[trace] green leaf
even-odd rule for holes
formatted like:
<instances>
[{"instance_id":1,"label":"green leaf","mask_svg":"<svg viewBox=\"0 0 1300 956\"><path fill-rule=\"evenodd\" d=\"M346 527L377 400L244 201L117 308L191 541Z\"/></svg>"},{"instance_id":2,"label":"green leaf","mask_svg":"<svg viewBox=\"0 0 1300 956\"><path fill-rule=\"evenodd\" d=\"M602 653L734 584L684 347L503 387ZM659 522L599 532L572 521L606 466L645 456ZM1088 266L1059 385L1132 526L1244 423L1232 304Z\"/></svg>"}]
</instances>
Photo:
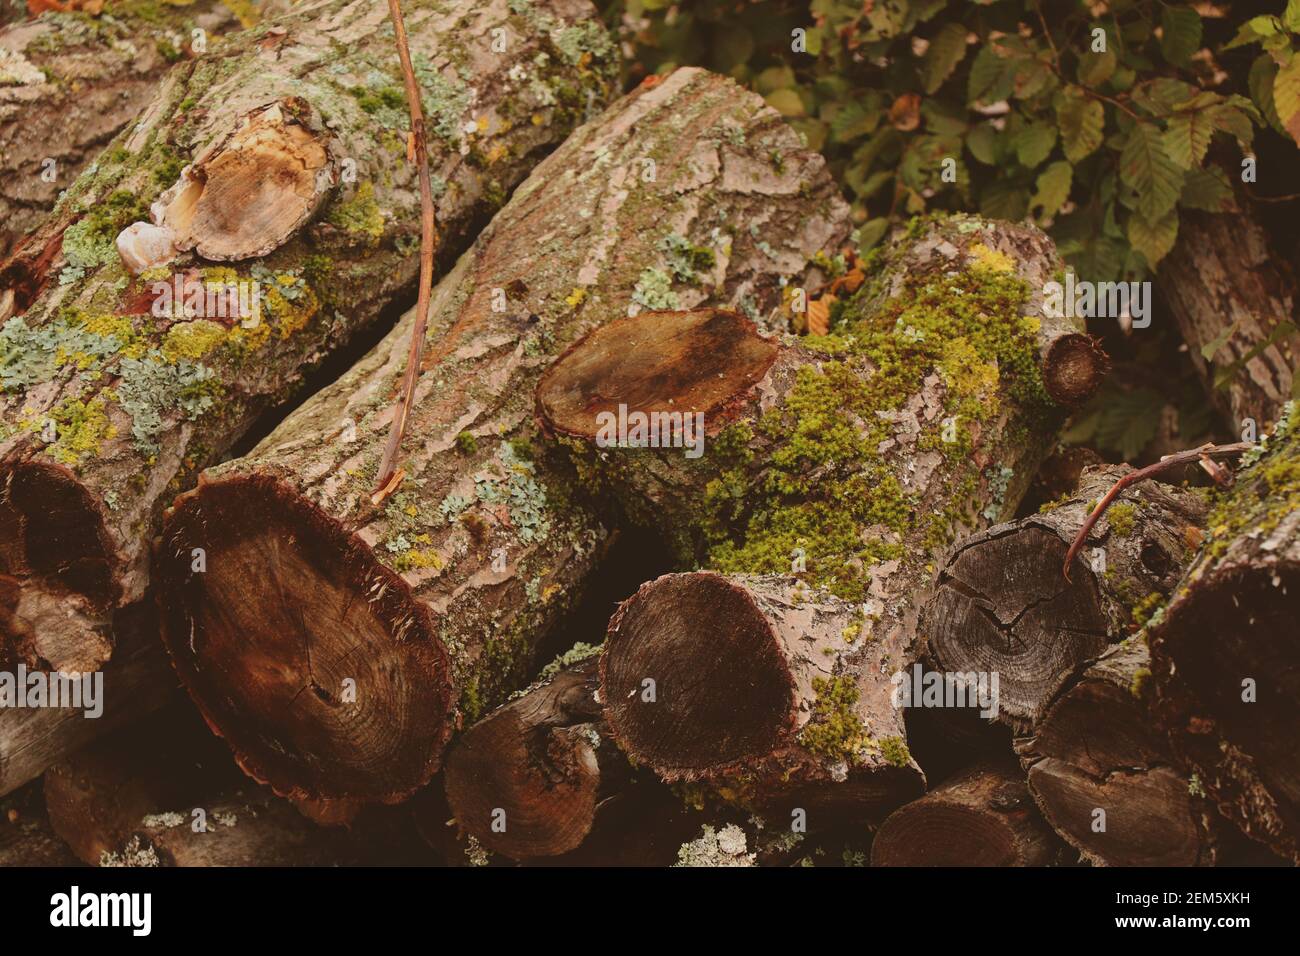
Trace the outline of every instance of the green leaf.
<instances>
[{"instance_id":1,"label":"green leaf","mask_svg":"<svg viewBox=\"0 0 1300 956\"><path fill-rule=\"evenodd\" d=\"M978 102L991 103L1004 99L1010 94L1011 86L1007 61L998 56L992 44L986 44L981 47L972 64L968 80L968 104L974 104Z\"/></svg>"},{"instance_id":2,"label":"green leaf","mask_svg":"<svg viewBox=\"0 0 1300 956\"><path fill-rule=\"evenodd\" d=\"M1202 22L1199 14L1190 6L1166 5L1161 16L1162 34L1160 44L1162 53L1166 61L1177 66L1185 65L1200 47L1202 38Z\"/></svg>"},{"instance_id":3,"label":"green leaf","mask_svg":"<svg viewBox=\"0 0 1300 956\"><path fill-rule=\"evenodd\" d=\"M867 221L857 230L858 236L858 246L860 250L866 250L876 245L885 235L889 227L889 222L887 218L882 217Z\"/></svg>"},{"instance_id":4,"label":"green leaf","mask_svg":"<svg viewBox=\"0 0 1300 956\"><path fill-rule=\"evenodd\" d=\"M1109 79L1115 71L1117 63L1117 56L1113 48L1108 46L1107 51L1100 53L1090 51L1079 56L1078 77L1080 83L1085 86L1094 88L1099 87Z\"/></svg>"},{"instance_id":5,"label":"green leaf","mask_svg":"<svg viewBox=\"0 0 1300 956\"><path fill-rule=\"evenodd\" d=\"M1224 50L1229 50L1239 46L1248 45L1278 34L1281 28L1281 24L1275 16L1261 15L1252 18L1240 27L1237 34L1232 41L1225 45Z\"/></svg>"},{"instance_id":6,"label":"green leaf","mask_svg":"<svg viewBox=\"0 0 1300 956\"><path fill-rule=\"evenodd\" d=\"M934 94L949 76L966 54L966 28L959 22L950 22L945 24L931 42L926 52L922 70L924 89L927 94Z\"/></svg>"},{"instance_id":7,"label":"green leaf","mask_svg":"<svg viewBox=\"0 0 1300 956\"><path fill-rule=\"evenodd\" d=\"M1278 115L1273 96L1273 86L1277 70L1276 62L1267 54L1261 54L1253 61L1248 77L1248 87L1253 101L1267 122L1281 135L1288 135Z\"/></svg>"},{"instance_id":8,"label":"green leaf","mask_svg":"<svg viewBox=\"0 0 1300 956\"><path fill-rule=\"evenodd\" d=\"M1037 178L1035 193L1030 206L1040 210L1039 217L1045 219L1053 217L1068 199L1072 183L1073 167L1067 161L1057 161L1048 166Z\"/></svg>"},{"instance_id":9,"label":"green leaf","mask_svg":"<svg viewBox=\"0 0 1300 956\"><path fill-rule=\"evenodd\" d=\"M1165 401L1162 395L1153 389L1139 388L1128 393L1115 388L1108 393L1108 399L1102 406L1096 429L1096 442L1104 449L1115 451L1126 461L1134 460L1156 435Z\"/></svg>"},{"instance_id":10,"label":"green leaf","mask_svg":"<svg viewBox=\"0 0 1300 956\"><path fill-rule=\"evenodd\" d=\"M1179 207L1218 213L1235 210L1235 203L1233 191L1225 173L1216 167L1204 169L1192 169L1186 176L1179 198Z\"/></svg>"},{"instance_id":11,"label":"green leaf","mask_svg":"<svg viewBox=\"0 0 1300 956\"><path fill-rule=\"evenodd\" d=\"M803 116L805 111L803 101L794 89L776 89L765 97L767 103L779 112L783 117L796 117Z\"/></svg>"},{"instance_id":12,"label":"green leaf","mask_svg":"<svg viewBox=\"0 0 1300 956\"><path fill-rule=\"evenodd\" d=\"M1015 222L1023 219L1027 213L1028 197L1024 188L1018 184L1004 180L999 180L988 185L981 194L979 203L980 213L987 217Z\"/></svg>"},{"instance_id":13,"label":"green leaf","mask_svg":"<svg viewBox=\"0 0 1300 956\"><path fill-rule=\"evenodd\" d=\"M1286 29L1292 33L1300 33L1300 0L1289 0L1286 8L1282 15L1282 22Z\"/></svg>"},{"instance_id":14,"label":"green leaf","mask_svg":"<svg viewBox=\"0 0 1300 956\"><path fill-rule=\"evenodd\" d=\"M1122 181L1134 189L1137 195L1137 209L1148 222L1157 223L1175 206L1182 183L1182 172L1166 154L1162 133L1154 123L1137 123L1131 130L1121 156L1120 171Z\"/></svg>"},{"instance_id":15,"label":"green leaf","mask_svg":"<svg viewBox=\"0 0 1300 956\"><path fill-rule=\"evenodd\" d=\"M1215 131L1214 109L1202 109L1176 114L1169 119L1163 139L1166 153L1175 164L1184 169L1200 166Z\"/></svg>"},{"instance_id":16,"label":"green leaf","mask_svg":"<svg viewBox=\"0 0 1300 956\"><path fill-rule=\"evenodd\" d=\"M1206 361L1213 361L1214 356L1229 340L1236 331L1240 320L1233 322L1216 337L1203 345L1200 349L1201 357Z\"/></svg>"},{"instance_id":17,"label":"green leaf","mask_svg":"<svg viewBox=\"0 0 1300 956\"><path fill-rule=\"evenodd\" d=\"M990 124L984 123L975 127L966 138L966 146L976 160L986 165L995 165L997 161L997 142L999 134Z\"/></svg>"},{"instance_id":18,"label":"green leaf","mask_svg":"<svg viewBox=\"0 0 1300 956\"><path fill-rule=\"evenodd\" d=\"M1171 209L1168 213L1155 222L1148 221L1139 213L1132 214L1128 220L1127 237L1132 248L1141 254L1152 271L1172 248L1176 240L1179 221L1177 212Z\"/></svg>"},{"instance_id":19,"label":"green leaf","mask_svg":"<svg viewBox=\"0 0 1300 956\"><path fill-rule=\"evenodd\" d=\"M1280 122L1293 140L1300 144L1300 55L1293 55L1288 63L1279 67L1273 86L1273 99Z\"/></svg>"},{"instance_id":20,"label":"green leaf","mask_svg":"<svg viewBox=\"0 0 1300 956\"><path fill-rule=\"evenodd\" d=\"M1073 163L1077 163L1097 149L1103 141L1104 112L1101 103L1076 94L1067 94L1058 101L1057 118L1065 157Z\"/></svg>"},{"instance_id":21,"label":"green leaf","mask_svg":"<svg viewBox=\"0 0 1300 956\"><path fill-rule=\"evenodd\" d=\"M1057 134L1055 127L1050 122L1034 122L1025 126L1015 138L1015 149L1020 163L1030 169L1036 168L1047 158L1056 142Z\"/></svg>"}]
</instances>

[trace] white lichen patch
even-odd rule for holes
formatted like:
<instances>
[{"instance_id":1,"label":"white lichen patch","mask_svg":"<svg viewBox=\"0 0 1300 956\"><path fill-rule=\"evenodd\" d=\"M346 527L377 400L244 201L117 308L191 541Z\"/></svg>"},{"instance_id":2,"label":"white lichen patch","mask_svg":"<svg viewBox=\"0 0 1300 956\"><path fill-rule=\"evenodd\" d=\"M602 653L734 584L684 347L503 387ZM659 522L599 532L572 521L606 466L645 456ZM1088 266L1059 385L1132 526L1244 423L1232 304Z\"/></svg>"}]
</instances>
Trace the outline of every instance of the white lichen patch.
<instances>
[{"instance_id":1,"label":"white lichen patch","mask_svg":"<svg viewBox=\"0 0 1300 956\"><path fill-rule=\"evenodd\" d=\"M717 831L710 825L704 825L700 837L681 846L675 866L700 867L742 867L755 865L756 854L747 852L747 835L738 825L730 824Z\"/></svg>"},{"instance_id":2,"label":"white lichen patch","mask_svg":"<svg viewBox=\"0 0 1300 956\"><path fill-rule=\"evenodd\" d=\"M11 86L27 86L38 85L46 82L45 73L27 60L23 53L0 46L0 87Z\"/></svg>"}]
</instances>

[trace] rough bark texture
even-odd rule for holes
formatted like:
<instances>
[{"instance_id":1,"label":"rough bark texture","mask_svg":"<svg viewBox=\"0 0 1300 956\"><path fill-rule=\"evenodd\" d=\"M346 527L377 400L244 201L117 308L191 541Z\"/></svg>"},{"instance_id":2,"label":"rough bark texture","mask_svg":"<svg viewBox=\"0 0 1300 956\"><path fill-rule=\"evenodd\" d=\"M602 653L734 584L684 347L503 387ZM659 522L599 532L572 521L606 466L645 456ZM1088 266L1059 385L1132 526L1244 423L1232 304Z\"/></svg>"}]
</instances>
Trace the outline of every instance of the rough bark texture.
<instances>
[{"instance_id":1,"label":"rough bark texture","mask_svg":"<svg viewBox=\"0 0 1300 956\"><path fill-rule=\"evenodd\" d=\"M871 866L1046 866L1057 862L1059 841L1038 815L1021 774L1014 765L978 765L894 812L882 823L872 845Z\"/></svg>"},{"instance_id":2,"label":"rough bark texture","mask_svg":"<svg viewBox=\"0 0 1300 956\"><path fill-rule=\"evenodd\" d=\"M0 652L64 669L94 669L112 653L106 619L112 610L142 597L148 580L148 544L166 500L242 436L259 413L293 393L307 370L404 296L417 270L418 200L406 154L406 111L387 11L382 4L316 0L172 70L139 119L67 193L44 226L26 238L0 273L0 321L0 371L0 521L7 533L0 574ZM448 259L464 247L477 223L572 126L582 111L609 93L615 51L585 0L552 0L513 12L507 0L460 2L409 10L407 26L433 133L431 164L437 179L441 252ZM260 258L211 267L189 253L134 278L126 273L114 241L125 226L143 218L164 187L183 202L155 209L182 246L194 244L224 259L256 252ZM260 315L194 318L177 303L157 318L153 280L257 283L262 299ZM248 240L248 223L264 222L266 243L279 239L286 219L321 207L316 219L273 250ZM311 193L287 212L277 185L288 177ZM322 163L310 183L292 175L303 155ZM200 182L180 168L189 162L207 178ZM504 29L505 52L492 50Z\"/></svg>"},{"instance_id":3,"label":"rough bark texture","mask_svg":"<svg viewBox=\"0 0 1300 956\"><path fill-rule=\"evenodd\" d=\"M1134 637L1107 651L1084 675L1052 704L1037 726L1033 737L1017 740L1016 748L1027 770L1030 790L1050 826L1094 865L1135 866L1206 866L1215 862L1214 832L1218 816L1202 794L1193 795L1187 773L1174 763L1168 743L1155 725L1150 712L1149 655L1142 638Z\"/></svg>"},{"instance_id":4,"label":"rough bark texture","mask_svg":"<svg viewBox=\"0 0 1300 956\"><path fill-rule=\"evenodd\" d=\"M1288 403L1263 447L1249 454L1232 490L1222 496L1207 518L1208 537L1165 609L1150 623L1148 637L1160 724L1167 730L1177 756L1194 772L1196 783L1244 833L1293 861L1300 861L1300 631L1296 626L1300 597L1300 439L1294 403Z\"/></svg>"},{"instance_id":5,"label":"rough bark texture","mask_svg":"<svg viewBox=\"0 0 1300 956\"><path fill-rule=\"evenodd\" d=\"M593 326L665 300L777 310L783 277L800 281L815 253L833 252L846 234L846 210L822 164L759 98L700 70L681 70L654 86L642 87L574 135L538 169L434 292L427 353L400 461L402 483L376 507L370 498L406 354L412 315L341 380L307 402L248 456L214 469L196 491L179 499L161 542L166 640L182 681L251 775L292 796L397 800L430 779L454 723L473 720L527 680L536 647L594 569L609 535L593 510L578 502L568 470L542 456L531 420L533 388L553 356ZM207 572L190 571L194 547L206 548ZM343 702L340 687L355 678L356 705ZM685 271L680 256L685 247L699 271Z\"/></svg>"},{"instance_id":6,"label":"rough bark texture","mask_svg":"<svg viewBox=\"0 0 1300 956\"><path fill-rule=\"evenodd\" d=\"M613 737L636 765L652 767L665 781L704 781L731 794L736 801L778 818L800 808L807 811L809 827L825 828L828 820L875 818L924 791L926 780L907 750L902 711L893 698L894 685L880 656L862 651L863 621L859 608L824 592L810 591L794 577L724 576L711 572L666 575L641 587L612 617L601 662L601 699Z\"/></svg>"},{"instance_id":7,"label":"rough bark texture","mask_svg":"<svg viewBox=\"0 0 1300 956\"><path fill-rule=\"evenodd\" d=\"M1242 432L1244 418L1254 419L1257 435L1276 419L1281 404L1293 396L1295 387L1294 371L1300 354L1300 332L1296 331L1296 282L1284 256L1271 249L1267 234L1243 197L1238 210L1230 213L1184 212L1175 247L1161 264L1157 277L1159 288L1172 313L1192 361L1209 386L1210 397L1236 434ZM1218 387L1214 375L1244 360L1244 366L1232 372L1225 387ZM1208 362L1202 353L1203 347L1216 345Z\"/></svg>"},{"instance_id":8,"label":"rough bark texture","mask_svg":"<svg viewBox=\"0 0 1300 956\"><path fill-rule=\"evenodd\" d=\"M76 866L80 863L63 840L59 838L50 825L39 784L33 784L12 794L0 798L0 869L15 867Z\"/></svg>"},{"instance_id":9,"label":"rough bark texture","mask_svg":"<svg viewBox=\"0 0 1300 956\"><path fill-rule=\"evenodd\" d=\"M286 0L250 0L228 6L220 0L190 0L180 3L142 3L137 0L106 0L97 13L48 13L35 20L15 24L0 31L0 260L4 260L16 239L34 228L104 146L148 105L164 74L178 61L193 59L192 30L200 28L214 53L221 47L221 37L289 8ZM0 23L5 23L5 8L9 0L0 5Z\"/></svg>"},{"instance_id":10,"label":"rough bark texture","mask_svg":"<svg viewBox=\"0 0 1300 956\"><path fill-rule=\"evenodd\" d=\"M922 618L930 656L940 671L999 674L999 719L1023 730L1040 718L1050 701L1082 666L1101 655L1108 645L1133 632L1154 612L1176 585L1201 540L1206 508L1204 496L1157 482L1140 483L1126 490L1091 531L1085 548L1073 561L1068 581L1061 574L1064 557L1093 506L1128 469L1111 466L1086 470L1077 491L1064 502L1048 504L1041 513L997 526L965 539L943 560L934 596L928 601Z\"/></svg>"},{"instance_id":11,"label":"rough bark texture","mask_svg":"<svg viewBox=\"0 0 1300 956\"><path fill-rule=\"evenodd\" d=\"M117 730L158 709L179 694L179 686L159 643L157 614L152 604L145 602L123 609L114 616L113 627L118 638L117 653L103 669L102 716L86 718L83 710L49 707L4 711L0 721L0 796L39 776L47 767L103 735Z\"/></svg>"}]
</instances>

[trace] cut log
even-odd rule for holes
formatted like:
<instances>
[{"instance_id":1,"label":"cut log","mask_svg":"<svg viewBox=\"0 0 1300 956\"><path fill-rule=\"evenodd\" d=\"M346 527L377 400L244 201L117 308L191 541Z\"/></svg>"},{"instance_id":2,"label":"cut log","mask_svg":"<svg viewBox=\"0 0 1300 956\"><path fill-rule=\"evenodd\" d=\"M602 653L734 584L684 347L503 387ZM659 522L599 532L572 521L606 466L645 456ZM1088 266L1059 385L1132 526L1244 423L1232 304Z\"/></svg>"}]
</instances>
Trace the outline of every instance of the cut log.
<instances>
[{"instance_id":1,"label":"cut log","mask_svg":"<svg viewBox=\"0 0 1300 956\"><path fill-rule=\"evenodd\" d=\"M882 823L871 847L871 866L1046 866L1058 862L1059 842L1039 816L1020 773L1014 765L987 764L975 767L894 812Z\"/></svg>"},{"instance_id":2,"label":"cut log","mask_svg":"<svg viewBox=\"0 0 1300 956\"><path fill-rule=\"evenodd\" d=\"M1028 772L1029 787L1046 820L1057 833L1094 865L1129 866L1208 866L1216 861L1216 835L1221 826L1218 815L1172 758L1169 746L1150 714L1149 657L1144 641L1135 636L1110 649L1046 711L1033 736L1016 741L1016 748Z\"/></svg>"},{"instance_id":3,"label":"cut log","mask_svg":"<svg viewBox=\"0 0 1300 956\"><path fill-rule=\"evenodd\" d=\"M95 670L112 654L108 616L146 592L149 546L167 500L243 436L258 415L296 391L306 370L343 345L406 295L418 267L409 247L418 234L418 198L406 153L406 112L386 7L333 0L310 5L229 39L220 50L171 73L135 124L70 188L46 224L26 238L1 270L0 339L0 580L0 648L30 663L68 670ZM615 52L585 0L551 0L516 11L508 1L458 2L410 15L410 42L435 126L430 161L442 187L437 211L444 258L461 251L481 219L573 125L581 109L609 92ZM201 255L229 263L214 268Z\"/></svg>"},{"instance_id":4,"label":"cut log","mask_svg":"<svg viewBox=\"0 0 1300 956\"><path fill-rule=\"evenodd\" d=\"M1300 357L1300 333L1296 329L1297 284L1284 256L1272 248L1265 230L1243 195L1238 198L1238 209L1223 213L1183 211L1176 245L1161 264L1157 276L1158 287L1173 316L1192 362L1208 384L1208 393L1235 435L1244 433L1248 417L1255 425L1247 440L1265 432L1268 424L1275 421L1282 403L1294 396L1296 364ZM1227 384L1220 388L1219 373L1227 373ZM1211 349L1208 360L1202 350Z\"/></svg>"},{"instance_id":5,"label":"cut log","mask_svg":"<svg viewBox=\"0 0 1300 956\"><path fill-rule=\"evenodd\" d=\"M598 661L595 656L544 679L488 715L456 739L448 751L444 774L449 816L484 848L515 860L562 865L668 865L676 861L678 848L698 832L701 817L647 770L635 770L610 738L598 699Z\"/></svg>"},{"instance_id":6,"label":"cut log","mask_svg":"<svg viewBox=\"0 0 1300 956\"><path fill-rule=\"evenodd\" d=\"M943 560L935 592L921 616L930 658L940 672L998 674L998 719L1023 732L1041 717L1051 700L1086 664L1100 656L1109 645L1136 631L1174 588L1201 539L1207 504L1200 494L1157 482L1139 483L1125 491L1092 530L1084 550L1073 560L1068 581L1061 573L1065 555L1093 506L1128 469L1111 466L1087 469L1075 494L1037 514L991 528L962 540Z\"/></svg>"},{"instance_id":7,"label":"cut log","mask_svg":"<svg viewBox=\"0 0 1300 956\"><path fill-rule=\"evenodd\" d=\"M15 867L59 867L80 865L78 859L54 831L46 814L40 784L34 783L0 799L0 870Z\"/></svg>"},{"instance_id":8,"label":"cut log","mask_svg":"<svg viewBox=\"0 0 1300 956\"><path fill-rule=\"evenodd\" d=\"M1035 229L960 217L928 223L885 258L875 279L848 304L833 336L783 346L762 337L740 316L708 311L659 313L597 329L550 368L538 388L539 418L571 448L579 471L620 500L633 518L655 527L673 542L681 560L729 573L794 573L854 604L859 621L840 642L847 674L873 674L883 682L915 660L916 615L937 554L961 524L976 527L1013 511L1063 416L1043 382L1067 380L1076 399L1097 384L1106 362L1090 339L1059 321L1040 319L1042 289L1057 261L1050 241ZM699 689L734 729L720 738L698 737L688 758L670 749L693 732L670 722L670 708L647 709L640 724L607 714L623 747L670 778L725 775L734 761L762 758L808 699L768 701L776 710L760 716L734 698L741 690L723 670L716 686ZM689 630L680 636L713 653L707 630ZM674 654L681 648L655 650L654 629L644 630L645 654ZM604 687L608 706L618 708L629 687ZM631 638L605 654L641 654ZM658 732L670 734L669 752L656 753ZM862 699L874 708L876 692L861 686ZM618 671L621 680L653 677ZM755 720L750 739L738 727Z\"/></svg>"},{"instance_id":9,"label":"cut log","mask_svg":"<svg viewBox=\"0 0 1300 956\"><path fill-rule=\"evenodd\" d=\"M1231 491L1223 494L1208 516L1206 541L1165 609L1150 624L1148 638L1160 725L1168 732L1176 755L1195 775L1195 785L1206 792L1224 816L1279 855L1300 863L1300 633L1295 626L1300 606L1300 436L1295 403L1286 404L1264 446L1248 455Z\"/></svg>"},{"instance_id":10,"label":"cut log","mask_svg":"<svg viewBox=\"0 0 1300 956\"><path fill-rule=\"evenodd\" d=\"M86 708L50 707L4 710L0 725L0 795L4 795L39 776L47 767L100 737L129 725L179 696L179 685L159 642L156 607L149 599L116 612L112 622L118 642L113 659L103 668L101 688L94 704L103 711L96 716L87 716ZM0 668L16 674L11 663Z\"/></svg>"},{"instance_id":11,"label":"cut log","mask_svg":"<svg viewBox=\"0 0 1300 956\"><path fill-rule=\"evenodd\" d=\"M326 865L417 861L411 830L397 838L391 820L366 819L349 831L319 829L289 804L247 780L232 761L227 749L209 733L187 704L164 710L142 724L98 742L48 769L44 783L46 804L53 827L82 861L95 865L217 866Z\"/></svg>"},{"instance_id":12,"label":"cut log","mask_svg":"<svg viewBox=\"0 0 1300 956\"><path fill-rule=\"evenodd\" d=\"M412 314L349 373L306 403L247 456L213 469L195 491L179 498L159 546L165 639L183 684L250 774L295 798L397 801L430 780L453 725L471 722L529 679L537 647L598 564L609 535L565 467L544 457L531 422L533 387L553 356L594 325L660 303L747 305L761 313L779 309L782 281L800 282L814 254L835 251L847 232L847 210L818 157L759 98L700 70L681 70L653 87L642 87L574 135L538 168L434 293L427 353L401 456L401 484L371 498L408 347ZM195 548L206 555L206 571L193 569Z\"/></svg>"},{"instance_id":13,"label":"cut log","mask_svg":"<svg viewBox=\"0 0 1300 956\"><path fill-rule=\"evenodd\" d=\"M197 54L193 30L203 31L197 45L217 52L222 37L289 8L288 0L255 0L227 5L219 0L144 5L127 0L103 0L94 11L76 15L53 13L0 30L0 260L6 258L15 241L35 227L53 207L61 191L68 188L111 139L146 108L168 70L181 61L188 70ZM4 14L12 0L0 1L0 24L5 23Z\"/></svg>"},{"instance_id":14,"label":"cut log","mask_svg":"<svg viewBox=\"0 0 1300 956\"><path fill-rule=\"evenodd\" d=\"M665 781L704 781L775 819L805 810L810 828L880 814L925 791L925 778L907 750L902 714L893 694L895 683L877 655L863 653L861 610L853 604L808 588L794 578L773 576L724 576L709 571L666 575L642 586L612 617L601 662L600 696L613 738L636 765L652 767Z\"/></svg>"}]
</instances>

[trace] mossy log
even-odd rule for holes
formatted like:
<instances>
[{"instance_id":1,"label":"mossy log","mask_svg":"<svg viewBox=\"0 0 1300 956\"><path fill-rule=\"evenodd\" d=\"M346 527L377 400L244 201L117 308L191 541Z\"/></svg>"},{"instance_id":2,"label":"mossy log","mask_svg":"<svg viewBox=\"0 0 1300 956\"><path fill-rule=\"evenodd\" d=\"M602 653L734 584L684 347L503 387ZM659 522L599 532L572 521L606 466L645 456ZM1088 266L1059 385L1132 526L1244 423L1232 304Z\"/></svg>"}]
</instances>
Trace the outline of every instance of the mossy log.
<instances>
[{"instance_id":1,"label":"mossy log","mask_svg":"<svg viewBox=\"0 0 1300 956\"><path fill-rule=\"evenodd\" d=\"M939 551L961 526L978 528L1013 511L1065 412L1046 387L1078 401L1099 383L1106 361L1091 339L1066 323L1041 318L1041 291L1058 264L1051 242L1034 228L956 217L921 223L874 263L875 275L844 307L830 336L785 342L764 338L740 316L712 311L663 312L593 331L549 370L538 388L539 418L569 446L580 473L622 502L631 517L659 530L672 541L681 559L727 573L793 573L853 604L858 623L842 638L835 660L842 673L888 675L908 668L917 652L916 617ZM753 741L729 740L736 752L697 750L688 764L662 759L610 716L622 745L669 776L723 776L735 760L759 758L787 713L780 712L777 725L757 725ZM646 434L614 436L609 428L616 409L622 418L659 416L671 425L653 445ZM721 674L710 695L737 722L749 712L735 697L743 691ZM652 739L667 708L649 709L638 732ZM691 425L699 455L683 449ZM710 635L700 627L693 639L710 648ZM606 689L609 707L626 691Z\"/></svg>"},{"instance_id":2,"label":"mossy log","mask_svg":"<svg viewBox=\"0 0 1300 956\"><path fill-rule=\"evenodd\" d=\"M4 260L16 239L33 229L55 204L60 192L69 187L111 139L146 108L167 71L177 63L195 58L194 29L203 31L198 45L218 51L223 37L288 8L288 0L252 0L228 5L220 0L191 0L185 3L156 3L137 0L105 0L94 12L52 13L0 30L0 260Z\"/></svg>"},{"instance_id":3,"label":"mossy log","mask_svg":"<svg viewBox=\"0 0 1300 956\"><path fill-rule=\"evenodd\" d=\"M461 734L449 748L443 773L450 817L485 849L515 860L554 864L623 865L666 865L676 861L678 848L698 832L702 817L646 769L635 770L610 738L598 698L598 661L594 654L582 662L547 676Z\"/></svg>"},{"instance_id":4,"label":"mossy log","mask_svg":"<svg viewBox=\"0 0 1300 956\"><path fill-rule=\"evenodd\" d=\"M117 611L112 622L117 639L116 652L102 672L102 690L97 701L103 712L97 717L87 717L85 709L49 707L4 710L0 725L0 796L8 793L43 774L47 767L98 738L130 724L180 696L179 684L159 644L156 607L148 600ZM0 669L13 670L11 665L0 665Z\"/></svg>"},{"instance_id":5,"label":"mossy log","mask_svg":"<svg viewBox=\"0 0 1300 956\"><path fill-rule=\"evenodd\" d=\"M1110 649L1049 707L1030 737L1018 739L1015 746L1027 770L1030 790L1050 826L1093 865L1132 866L1208 866L1216 861L1216 836L1222 827L1217 813L1174 760L1168 742L1155 724L1150 711L1149 654L1142 638L1135 636Z\"/></svg>"},{"instance_id":6,"label":"mossy log","mask_svg":"<svg viewBox=\"0 0 1300 956\"><path fill-rule=\"evenodd\" d=\"M921 620L930 658L938 670L953 673L999 674L998 719L1024 732L1041 717L1051 700L1084 665L1100 656L1109 645L1136 631L1172 591L1199 546L1207 506L1203 495L1158 482L1139 483L1125 490L1091 531L1084 548L1072 562L1068 581L1062 573L1065 555L1094 505L1128 469L1111 466L1086 469L1076 492L1064 501L1050 503L1039 513L985 530L962 540L942 561L934 595L928 600Z\"/></svg>"},{"instance_id":7,"label":"mossy log","mask_svg":"<svg viewBox=\"0 0 1300 956\"><path fill-rule=\"evenodd\" d=\"M1254 435L1262 434L1277 417L1281 404L1294 394L1295 370L1300 357L1300 332L1296 332L1297 283L1284 255L1272 245L1248 198L1239 194L1238 208L1230 212L1183 211L1176 245L1160 266L1156 280L1192 361L1206 383L1208 395L1236 435L1244 433L1247 417L1255 423ZM1226 384L1220 387L1219 374L1227 372ZM1207 359L1202 352L1207 346L1214 351Z\"/></svg>"},{"instance_id":8,"label":"mossy log","mask_svg":"<svg viewBox=\"0 0 1300 956\"><path fill-rule=\"evenodd\" d=\"M259 414L293 394L309 370L407 295L418 268L418 191L406 155L407 119L395 46L384 5L321 0L238 35L170 73L140 117L68 191L45 224L26 238L0 272L0 376L0 585L0 653L67 671L95 669L112 654L108 615L146 592L150 543L166 501L243 436ZM515 12L508 1L460 2L410 10L407 29L431 125L431 166L437 178L441 252L447 260L463 249L481 220L611 87L615 51L585 0L548 0ZM192 292L206 283L226 293L221 302ZM231 304L235 289L246 291L241 312ZM164 291L192 285L172 301Z\"/></svg>"},{"instance_id":9,"label":"mossy log","mask_svg":"<svg viewBox=\"0 0 1300 956\"><path fill-rule=\"evenodd\" d=\"M864 621L859 607L786 576L724 576L708 571L666 575L646 584L621 605L610 622L600 666L600 693L612 737L637 766L651 766L665 781L702 782L777 820L802 809L812 830L851 820L877 817L925 791L925 778L907 750L903 717L888 667L863 647Z\"/></svg>"},{"instance_id":10,"label":"mossy log","mask_svg":"<svg viewBox=\"0 0 1300 956\"><path fill-rule=\"evenodd\" d=\"M920 798L896 810L881 825L872 843L871 866L1047 866L1058 862L1060 843L1038 814L1021 775L1013 764L981 764L955 777Z\"/></svg>"},{"instance_id":11,"label":"mossy log","mask_svg":"<svg viewBox=\"0 0 1300 956\"><path fill-rule=\"evenodd\" d=\"M1294 402L1282 408L1272 435L1248 454L1231 490L1222 494L1208 516L1206 540L1168 604L1148 625L1157 720L1168 733L1176 755L1195 775L1196 783L1244 833L1284 857L1300 863L1300 633L1295 624L1300 611L1300 432Z\"/></svg>"},{"instance_id":12,"label":"mossy log","mask_svg":"<svg viewBox=\"0 0 1300 956\"><path fill-rule=\"evenodd\" d=\"M847 211L819 158L758 98L720 77L687 68L635 92L574 134L538 168L435 290L429 325L429 346L401 456L401 483L376 505L372 493L406 355L412 315L344 377L303 405L247 456L213 469L196 490L178 499L160 545L165 640L184 685L251 775L296 798L399 800L430 780L452 727L471 722L529 679L536 648L588 579L610 537L594 508L584 504L564 462L547 460L532 423L533 387L553 356L595 325L659 304L706 303L776 312L783 281L802 282L812 256L834 253L847 233ZM206 571L194 572L191 555L197 547L206 553Z\"/></svg>"}]
</instances>

